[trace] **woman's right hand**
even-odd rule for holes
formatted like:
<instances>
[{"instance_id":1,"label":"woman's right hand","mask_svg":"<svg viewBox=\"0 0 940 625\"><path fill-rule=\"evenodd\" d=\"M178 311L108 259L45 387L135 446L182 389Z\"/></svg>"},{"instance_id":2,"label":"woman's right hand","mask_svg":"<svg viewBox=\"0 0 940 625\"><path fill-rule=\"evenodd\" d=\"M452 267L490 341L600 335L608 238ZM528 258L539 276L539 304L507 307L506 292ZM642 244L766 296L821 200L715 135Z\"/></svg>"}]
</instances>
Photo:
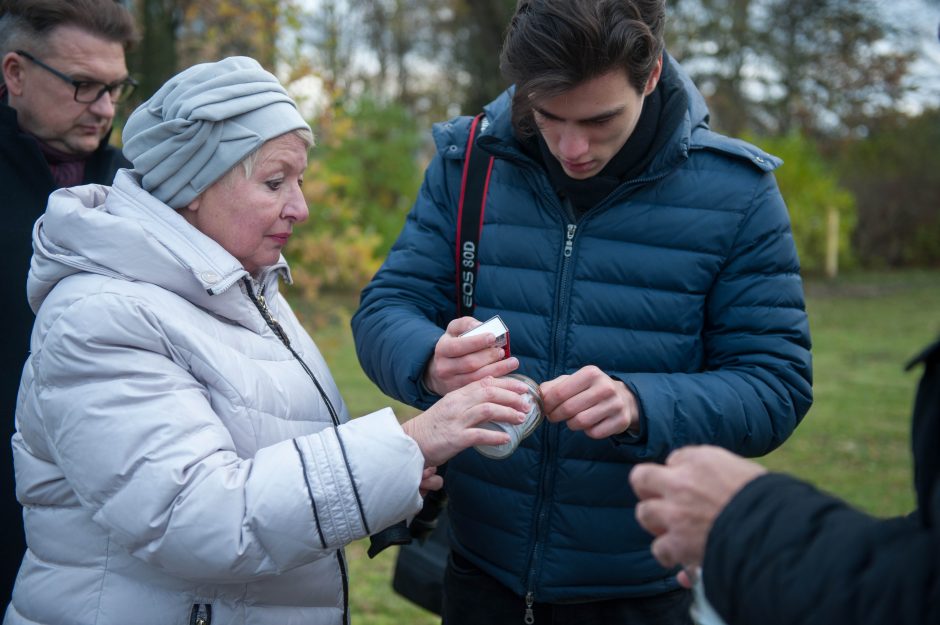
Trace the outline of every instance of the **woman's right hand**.
<instances>
[{"instance_id":1,"label":"woman's right hand","mask_svg":"<svg viewBox=\"0 0 940 625\"><path fill-rule=\"evenodd\" d=\"M426 411L402 424L404 431L416 441L424 456L426 466L439 466L464 449L478 445L500 445L509 442L509 435L504 432L480 428L481 424L490 421L520 424L524 421L529 405L525 395L528 389L526 384L514 378L499 378L487 377L448 393Z\"/></svg>"}]
</instances>

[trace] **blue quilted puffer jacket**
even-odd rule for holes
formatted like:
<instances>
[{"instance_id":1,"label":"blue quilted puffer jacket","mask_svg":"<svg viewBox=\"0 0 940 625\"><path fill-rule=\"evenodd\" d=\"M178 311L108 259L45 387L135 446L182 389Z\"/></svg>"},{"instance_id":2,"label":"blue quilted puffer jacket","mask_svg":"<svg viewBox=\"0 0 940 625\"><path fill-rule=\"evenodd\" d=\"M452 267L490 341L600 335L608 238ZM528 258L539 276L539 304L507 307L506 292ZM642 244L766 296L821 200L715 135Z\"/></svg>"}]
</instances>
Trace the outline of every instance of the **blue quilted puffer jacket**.
<instances>
[{"instance_id":1,"label":"blue quilted puffer jacket","mask_svg":"<svg viewBox=\"0 0 940 625\"><path fill-rule=\"evenodd\" d=\"M649 550L650 538L634 520L635 498L627 479L635 462L663 460L670 451L687 444L711 443L747 456L765 455L788 437L811 405L810 339L797 258L787 212L772 173L781 161L748 144L709 131L704 100L676 65L662 88L688 91L689 114L643 175L627 182L578 219L558 198L543 167L525 154L511 132L508 91L484 109L489 123L476 145L496 156L479 247L476 318L484 320L498 313L510 328L512 354L521 359L520 371L541 383L593 363L631 388L641 408L642 434L596 441L561 424L543 423L508 460L491 460L470 449L449 462L446 477L454 549L522 597L530 592L536 601L562 602L657 594L676 587L673 573L657 565ZM384 392L416 407L426 407L436 399L419 382L444 327L456 315L455 232L462 163L471 118L459 117L433 127L437 153L397 243L364 293L352 323L359 357L365 371Z\"/></svg>"}]
</instances>

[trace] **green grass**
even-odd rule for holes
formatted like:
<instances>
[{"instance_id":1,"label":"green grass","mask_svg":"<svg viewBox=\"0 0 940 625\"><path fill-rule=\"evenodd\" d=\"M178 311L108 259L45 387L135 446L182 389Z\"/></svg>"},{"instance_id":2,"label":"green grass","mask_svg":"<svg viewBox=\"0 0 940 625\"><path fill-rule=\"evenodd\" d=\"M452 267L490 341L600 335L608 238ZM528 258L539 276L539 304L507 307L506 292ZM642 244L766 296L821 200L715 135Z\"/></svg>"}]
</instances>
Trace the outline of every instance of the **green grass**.
<instances>
[{"instance_id":1,"label":"green grass","mask_svg":"<svg viewBox=\"0 0 940 625\"><path fill-rule=\"evenodd\" d=\"M920 371L904 371L904 365L924 346L940 334L940 271L853 275L834 282L808 282L807 303L813 341L815 403L792 437L780 448L761 461L770 468L794 473L874 514L882 516L901 514L912 510L911 461L909 437L911 406Z\"/></svg>"},{"instance_id":2,"label":"green grass","mask_svg":"<svg viewBox=\"0 0 940 625\"><path fill-rule=\"evenodd\" d=\"M940 332L940 270L892 273L867 273L848 275L833 281L811 280L806 285L814 354L814 405L792 437L780 448L759 461L774 470L790 472L844 498L863 510L881 516L904 514L913 508L909 435L911 403L920 371L904 372L905 363ZM348 322L356 303L355 297L321 297L313 306L295 303L328 362L353 416L361 415L390 404L403 419L416 411L386 398L362 373L356 358ZM408 603L389 588L395 552L392 548L371 561L366 556L367 541L359 541L348 547L353 618L358 625L429 625L439 623L439 618Z\"/></svg>"}]
</instances>

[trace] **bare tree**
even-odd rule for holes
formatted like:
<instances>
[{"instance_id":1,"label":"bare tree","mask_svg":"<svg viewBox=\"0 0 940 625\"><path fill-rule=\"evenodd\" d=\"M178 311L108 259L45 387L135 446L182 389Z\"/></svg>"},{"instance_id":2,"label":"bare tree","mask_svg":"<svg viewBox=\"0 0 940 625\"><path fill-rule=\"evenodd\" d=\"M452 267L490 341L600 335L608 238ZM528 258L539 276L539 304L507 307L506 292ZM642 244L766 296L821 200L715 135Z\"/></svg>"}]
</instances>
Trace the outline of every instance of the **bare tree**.
<instances>
[{"instance_id":1,"label":"bare tree","mask_svg":"<svg viewBox=\"0 0 940 625\"><path fill-rule=\"evenodd\" d=\"M307 20L306 38L328 74L348 91L367 90L375 95L404 105L421 118L439 118L458 110L475 112L507 86L498 72L498 56L504 30L515 6L515 0L322 0Z\"/></svg>"},{"instance_id":2,"label":"bare tree","mask_svg":"<svg viewBox=\"0 0 940 625\"><path fill-rule=\"evenodd\" d=\"M883 8L872 0L675 0L670 9L669 48L685 65L708 98L716 125L735 135L746 129L772 133L785 133L795 127L821 134L851 132L880 111L894 108L906 93L904 79L913 55L913 43L902 25L886 20Z\"/></svg>"}]
</instances>

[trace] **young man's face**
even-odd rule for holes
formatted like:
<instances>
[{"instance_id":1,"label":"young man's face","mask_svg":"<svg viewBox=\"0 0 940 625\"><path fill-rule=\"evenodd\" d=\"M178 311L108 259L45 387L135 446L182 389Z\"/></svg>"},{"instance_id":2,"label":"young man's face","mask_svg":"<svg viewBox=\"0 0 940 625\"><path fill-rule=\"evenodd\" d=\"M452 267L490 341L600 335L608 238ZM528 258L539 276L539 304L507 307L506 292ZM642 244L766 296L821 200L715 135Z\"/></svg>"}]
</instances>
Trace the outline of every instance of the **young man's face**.
<instances>
[{"instance_id":1,"label":"young man's face","mask_svg":"<svg viewBox=\"0 0 940 625\"><path fill-rule=\"evenodd\" d=\"M50 146L68 154L85 155L94 151L111 127L115 113L115 105L107 92L93 103L81 103L74 100L75 87L49 71L13 51L4 57L3 67L8 89L8 103L16 109L19 126ZM42 53L24 48L24 52L35 54L38 60L75 80L98 81L108 85L128 77L123 46L119 43L100 38L73 26L58 26L49 34L49 47Z\"/></svg>"},{"instance_id":2,"label":"young man's face","mask_svg":"<svg viewBox=\"0 0 940 625\"><path fill-rule=\"evenodd\" d=\"M629 82L624 71L615 70L589 80L558 96L534 102L534 119L550 151L557 159L568 176L575 179L587 179L597 174L620 150L632 134L640 116L644 100L657 86L663 64L661 58L650 77L643 92L639 93Z\"/></svg>"}]
</instances>

